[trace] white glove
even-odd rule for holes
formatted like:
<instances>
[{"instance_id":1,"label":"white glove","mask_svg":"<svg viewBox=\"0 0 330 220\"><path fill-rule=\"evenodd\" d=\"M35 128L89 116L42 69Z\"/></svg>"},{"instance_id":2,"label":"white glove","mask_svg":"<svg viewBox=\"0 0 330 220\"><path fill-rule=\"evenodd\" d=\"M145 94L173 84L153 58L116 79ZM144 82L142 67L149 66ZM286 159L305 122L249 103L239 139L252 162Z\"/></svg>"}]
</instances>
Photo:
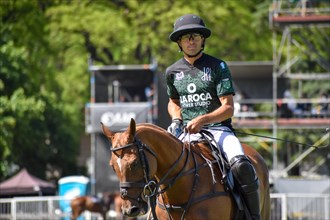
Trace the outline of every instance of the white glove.
<instances>
[{"instance_id":1,"label":"white glove","mask_svg":"<svg viewBox=\"0 0 330 220\"><path fill-rule=\"evenodd\" d=\"M173 119L171 124L168 128L167 131L176 137L177 137L182 133L183 125L183 121L180 119Z\"/></svg>"}]
</instances>

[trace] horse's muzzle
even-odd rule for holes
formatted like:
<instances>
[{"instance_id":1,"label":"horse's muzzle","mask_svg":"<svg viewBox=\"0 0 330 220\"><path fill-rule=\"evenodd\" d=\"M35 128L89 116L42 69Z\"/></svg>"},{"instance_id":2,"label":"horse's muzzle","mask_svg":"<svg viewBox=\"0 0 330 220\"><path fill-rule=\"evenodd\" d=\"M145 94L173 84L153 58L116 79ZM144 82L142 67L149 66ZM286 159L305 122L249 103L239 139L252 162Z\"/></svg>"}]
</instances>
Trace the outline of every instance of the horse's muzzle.
<instances>
[{"instance_id":1,"label":"horse's muzzle","mask_svg":"<svg viewBox=\"0 0 330 220\"><path fill-rule=\"evenodd\" d=\"M125 207L123 203L122 210L123 215L130 217L135 217L143 215L147 213L148 209L148 204L143 202L144 203L139 203L139 205L138 206L134 205L133 204Z\"/></svg>"},{"instance_id":2,"label":"horse's muzzle","mask_svg":"<svg viewBox=\"0 0 330 220\"><path fill-rule=\"evenodd\" d=\"M133 206L129 208L122 211L126 213L123 213L123 214L130 217L136 217L140 215L141 215L140 210L138 207L134 206Z\"/></svg>"}]
</instances>

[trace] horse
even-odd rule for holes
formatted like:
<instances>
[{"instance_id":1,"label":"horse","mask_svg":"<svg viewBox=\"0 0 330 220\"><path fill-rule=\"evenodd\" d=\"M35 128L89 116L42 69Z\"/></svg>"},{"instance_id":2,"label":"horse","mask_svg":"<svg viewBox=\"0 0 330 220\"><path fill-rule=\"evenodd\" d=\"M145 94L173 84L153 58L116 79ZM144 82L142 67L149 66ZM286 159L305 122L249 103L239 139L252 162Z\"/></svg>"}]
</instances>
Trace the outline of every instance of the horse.
<instances>
[{"instance_id":1,"label":"horse","mask_svg":"<svg viewBox=\"0 0 330 220\"><path fill-rule=\"evenodd\" d=\"M119 179L120 193L123 200L122 209L123 214L130 217L136 217L148 213L148 218L169 220L185 219L194 220L206 219L211 220L224 220L235 219L238 215L236 201L223 183L221 170L213 163L214 158L209 147L204 144L186 144L170 134L164 129L153 124L143 123L137 125L132 118L126 131L113 132L101 123L103 133L111 144L111 157L109 163L114 170ZM259 181L259 202L262 220L270 220L270 208L269 175L267 167L261 155L250 146L243 144L244 151L254 165Z\"/></svg>"},{"instance_id":2,"label":"horse","mask_svg":"<svg viewBox=\"0 0 330 220\"><path fill-rule=\"evenodd\" d=\"M102 216L104 220L106 220L106 215L110 208L110 204L114 204L115 208L121 205L121 198L119 193L117 192L104 192L101 199L93 197L94 196L79 196L73 199L72 200L70 204L72 212L71 219L71 220L75 220L86 210L92 212L98 213ZM117 209L116 211L117 215L121 215L121 211Z\"/></svg>"}]
</instances>

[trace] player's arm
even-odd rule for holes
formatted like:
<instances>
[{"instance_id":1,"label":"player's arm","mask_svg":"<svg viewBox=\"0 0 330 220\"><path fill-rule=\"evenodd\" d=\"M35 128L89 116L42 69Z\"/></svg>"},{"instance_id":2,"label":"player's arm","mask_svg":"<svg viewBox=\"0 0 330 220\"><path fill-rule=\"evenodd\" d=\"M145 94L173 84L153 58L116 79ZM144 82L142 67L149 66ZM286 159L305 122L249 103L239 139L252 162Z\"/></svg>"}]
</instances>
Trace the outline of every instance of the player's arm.
<instances>
[{"instance_id":1,"label":"player's arm","mask_svg":"<svg viewBox=\"0 0 330 220\"><path fill-rule=\"evenodd\" d=\"M191 133L198 133L204 125L223 121L227 119L232 117L234 112L234 106L233 95L224 95L226 96L219 97L220 103L221 101L221 106L212 112L209 113L204 115L199 116L187 123L187 130Z\"/></svg>"},{"instance_id":2,"label":"player's arm","mask_svg":"<svg viewBox=\"0 0 330 220\"><path fill-rule=\"evenodd\" d=\"M179 99L173 99L169 98L168 107L168 112L172 120L174 119L178 119L182 120L181 114L181 110L180 103Z\"/></svg>"}]
</instances>

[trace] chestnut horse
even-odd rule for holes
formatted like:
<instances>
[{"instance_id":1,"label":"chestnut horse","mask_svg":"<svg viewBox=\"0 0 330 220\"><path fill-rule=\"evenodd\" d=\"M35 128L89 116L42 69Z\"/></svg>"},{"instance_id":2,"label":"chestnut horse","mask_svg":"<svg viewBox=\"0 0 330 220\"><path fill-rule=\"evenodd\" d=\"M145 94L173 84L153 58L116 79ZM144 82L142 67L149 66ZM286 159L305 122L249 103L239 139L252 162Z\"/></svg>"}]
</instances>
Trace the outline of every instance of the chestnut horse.
<instances>
[{"instance_id":1,"label":"chestnut horse","mask_svg":"<svg viewBox=\"0 0 330 220\"><path fill-rule=\"evenodd\" d=\"M185 144L158 126L150 124L136 124L132 118L129 127L123 132L114 133L102 124L103 132L112 145L111 150L112 152L110 162L120 181L120 192L123 200L122 209L123 214L133 218L148 213L148 199L150 206L150 214L155 219L164 219L171 220L181 219L198 220L202 219L215 220L228 220L237 218L237 206L232 196L226 191L222 181L222 174L219 168L213 163L214 159L208 146L201 144L194 145L190 144ZM270 220L270 202L268 170L263 158L251 147L244 145L244 151L254 165L259 181L261 220Z\"/></svg>"},{"instance_id":2,"label":"chestnut horse","mask_svg":"<svg viewBox=\"0 0 330 220\"><path fill-rule=\"evenodd\" d=\"M117 209L118 205L116 207L116 203L117 204L121 205L121 198L119 193L117 192L112 193L108 192L105 193L104 192L101 199L90 196L80 196L73 199L70 204L71 206L72 211L71 220L76 220L85 210L101 214L104 220L106 220L106 215L107 213L110 209L110 205L113 204L115 205L116 213L120 215L121 215L121 211Z\"/></svg>"}]
</instances>

